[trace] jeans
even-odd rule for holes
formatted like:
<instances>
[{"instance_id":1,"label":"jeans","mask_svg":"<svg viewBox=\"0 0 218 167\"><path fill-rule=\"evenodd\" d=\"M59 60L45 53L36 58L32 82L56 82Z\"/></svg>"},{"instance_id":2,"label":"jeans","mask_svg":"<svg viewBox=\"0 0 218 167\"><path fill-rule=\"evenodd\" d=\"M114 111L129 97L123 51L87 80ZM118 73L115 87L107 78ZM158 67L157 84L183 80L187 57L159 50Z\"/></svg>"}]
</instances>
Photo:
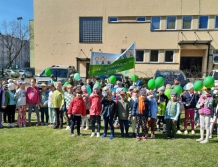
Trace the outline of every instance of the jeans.
<instances>
[{"instance_id":1,"label":"jeans","mask_svg":"<svg viewBox=\"0 0 218 167\"><path fill-rule=\"evenodd\" d=\"M3 127L2 122L2 114L4 113L0 111L0 127Z\"/></svg>"},{"instance_id":2,"label":"jeans","mask_svg":"<svg viewBox=\"0 0 218 167\"><path fill-rule=\"evenodd\" d=\"M15 121L15 113L16 105L8 105L6 108L7 113L8 117L8 123L14 123Z\"/></svg>"},{"instance_id":3,"label":"jeans","mask_svg":"<svg viewBox=\"0 0 218 167\"><path fill-rule=\"evenodd\" d=\"M49 118L48 111L48 107L42 107L40 108L41 114L41 122L44 123L44 114L46 117L46 123L48 123Z\"/></svg>"},{"instance_id":4,"label":"jeans","mask_svg":"<svg viewBox=\"0 0 218 167\"><path fill-rule=\"evenodd\" d=\"M108 125L109 123L111 131L111 135L114 136L114 132L113 119L112 119L108 116L109 117L103 116L104 122L104 134L107 135Z\"/></svg>"},{"instance_id":5,"label":"jeans","mask_svg":"<svg viewBox=\"0 0 218 167\"><path fill-rule=\"evenodd\" d=\"M92 115L92 131L94 134L95 130L95 124L97 121L97 131L99 134L100 130L100 116L96 115Z\"/></svg>"},{"instance_id":6,"label":"jeans","mask_svg":"<svg viewBox=\"0 0 218 167\"><path fill-rule=\"evenodd\" d=\"M194 129L194 124L195 126L194 119L194 113L195 113L194 109L185 109L185 115L184 126L184 130L187 130L188 119L190 118L191 123L191 127L193 131Z\"/></svg>"},{"instance_id":7,"label":"jeans","mask_svg":"<svg viewBox=\"0 0 218 167\"><path fill-rule=\"evenodd\" d=\"M54 108L50 108L49 106L48 110L49 114L49 118L50 124L54 124L55 122L55 112Z\"/></svg>"},{"instance_id":8,"label":"jeans","mask_svg":"<svg viewBox=\"0 0 218 167\"><path fill-rule=\"evenodd\" d=\"M167 133L167 137L174 137L176 133L176 122L173 121L175 120L170 119L166 119Z\"/></svg>"},{"instance_id":9,"label":"jeans","mask_svg":"<svg viewBox=\"0 0 218 167\"><path fill-rule=\"evenodd\" d=\"M203 140L204 136L204 129L206 129L206 139L204 139L208 141L209 139L210 127L210 123L211 115L200 115L200 135Z\"/></svg>"},{"instance_id":10,"label":"jeans","mask_svg":"<svg viewBox=\"0 0 218 167\"><path fill-rule=\"evenodd\" d=\"M35 112L37 117L37 122L40 123L40 119L39 114L38 107L36 107L36 104L29 104L28 118L28 122L31 122L31 116L32 110L33 108Z\"/></svg>"},{"instance_id":11,"label":"jeans","mask_svg":"<svg viewBox=\"0 0 218 167\"><path fill-rule=\"evenodd\" d=\"M165 116L157 116L158 120L157 118L157 126L158 124L160 128L160 123L163 122L161 123L166 124L164 117Z\"/></svg>"},{"instance_id":12,"label":"jeans","mask_svg":"<svg viewBox=\"0 0 218 167\"><path fill-rule=\"evenodd\" d=\"M125 128L126 134L128 134L129 126L129 121L127 120L123 120L119 119L120 128L122 136L124 133L124 126Z\"/></svg>"},{"instance_id":13,"label":"jeans","mask_svg":"<svg viewBox=\"0 0 218 167\"><path fill-rule=\"evenodd\" d=\"M71 134L74 134L74 130L75 122L77 122L77 134L80 135L80 126L81 120L81 116L77 116L72 114L71 116L72 118L71 130Z\"/></svg>"},{"instance_id":14,"label":"jeans","mask_svg":"<svg viewBox=\"0 0 218 167\"><path fill-rule=\"evenodd\" d=\"M65 111L64 112L64 118L66 121L67 126L70 126L70 118L68 116L68 112L67 114L68 111L69 110Z\"/></svg>"},{"instance_id":15,"label":"jeans","mask_svg":"<svg viewBox=\"0 0 218 167\"><path fill-rule=\"evenodd\" d=\"M24 105L22 106L18 106L18 122L17 120L18 126L20 126L26 125L26 106Z\"/></svg>"},{"instance_id":16,"label":"jeans","mask_svg":"<svg viewBox=\"0 0 218 167\"><path fill-rule=\"evenodd\" d=\"M198 123L200 123L199 117L199 113L198 110L195 110L194 121Z\"/></svg>"},{"instance_id":17,"label":"jeans","mask_svg":"<svg viewBox=\"0 0 218 167\"><path fill-rule=\"evenodd\" d=\"M63 110L62 112L59 108L55 108L55 119L56 117L55 122L55 128L59 128L58 127L62 128L63 126Z\"/></svg>"}]
</instances>

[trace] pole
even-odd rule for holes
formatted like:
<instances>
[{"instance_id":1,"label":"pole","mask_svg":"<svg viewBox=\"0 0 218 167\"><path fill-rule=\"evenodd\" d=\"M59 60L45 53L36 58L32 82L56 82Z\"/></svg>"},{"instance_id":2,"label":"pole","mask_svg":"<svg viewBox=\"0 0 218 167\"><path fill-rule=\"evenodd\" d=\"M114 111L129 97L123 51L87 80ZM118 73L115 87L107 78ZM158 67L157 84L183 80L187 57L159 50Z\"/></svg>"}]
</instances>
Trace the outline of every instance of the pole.
<instances>
[{"instance_id":1,"label":"pole","mask_svg":"<svg viewBox=\"0 0 218 167\"><path fill-rule=\"evenodd\" d=\"M19 17L16 19L20 21L20 44L21 44L22 41L21 36L22 38L21 31L21 20L24 18L21 17ZM19 58L19 68L21 68L22 54L22 49L21 47ZM20 45L20 46L21 46L22 45ZM15 58L15 60L16 60L16 59ZM15 65L16 67L16 64Z\"/></svg>"}]
</instances>

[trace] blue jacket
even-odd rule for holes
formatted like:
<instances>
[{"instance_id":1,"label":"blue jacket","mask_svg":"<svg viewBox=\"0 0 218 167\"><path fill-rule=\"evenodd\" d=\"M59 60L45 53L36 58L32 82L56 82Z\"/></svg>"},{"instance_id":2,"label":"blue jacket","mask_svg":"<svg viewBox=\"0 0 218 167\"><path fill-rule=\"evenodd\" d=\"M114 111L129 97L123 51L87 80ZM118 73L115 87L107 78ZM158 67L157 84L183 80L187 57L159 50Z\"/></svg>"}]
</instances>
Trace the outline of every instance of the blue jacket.
<instances>
[{"instance_id":1,"label":"blue jacket","mask_svg":"<svg viewBox=\"0 0 218 167\"><path fill-rule=\"evenodd\" d=\"M151 112L149 99L148 101L147 97L144 102L145 104L145 108L146 108L143 112L143 114L139 114L138 107L139 100L137 99L135 100L132 108L132 116L142 116L151 117Z\"/></svg>"},{"instance_id":2,"label":"blue jacket","mask_svg":"<svg viewBox=\"0 0 218 167\"><path fill-rule=\"evenodd\" d=\"M192 96L188 93L184 93L186 94L182 95L182 102L184 105L185 109L192 109L196 108L196 105L198 101L198 96L195 94L192 95ZM190 106L186 106L186 104L190 104Z\"/></svg>"},{"instance_id":3,"label":"blue jacket","mask_svg":"<svg viewBox=\"0 0 218 167\"><path fill-rule=\"evenodd\" d=\"M46 90L45 99L43 106L44 105L48 105L49 91L50 90ZM42 89L40 92L40 103L42 103L42 98L41 100L42 94Z\"/></svg>"},{"instance_id":4,"label":"blue jacket","mask_svg":"<svg viewBox=\"0 0 218 167\"><path fill-rule=\"evenodd\" d=\"M153 99L149 99L150 105L151 114L151 118L156 119L157 119L157 113L159 112L157 102L155 98L151 98Z\"/></svg>"},{"instance_id":5,"label":"blue jacket","mask_svg":"<svg viewBox=\"0 0 218 167\"><path fill-rule=\"evenodd\" d=\"M16 105L17 102L16 101L14 97L14 93L9 91L10 101L9 99L9 104L7 105Z\"/></svg>"}]
</instances>

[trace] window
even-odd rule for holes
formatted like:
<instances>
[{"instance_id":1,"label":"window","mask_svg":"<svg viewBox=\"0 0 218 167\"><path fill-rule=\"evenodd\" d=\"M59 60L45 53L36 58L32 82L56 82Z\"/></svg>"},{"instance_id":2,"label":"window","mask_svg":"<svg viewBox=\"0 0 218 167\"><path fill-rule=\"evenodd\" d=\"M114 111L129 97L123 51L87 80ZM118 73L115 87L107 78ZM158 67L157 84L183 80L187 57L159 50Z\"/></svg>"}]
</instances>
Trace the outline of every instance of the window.
<instances>
[{"instance_id":1,"label":"window","mask_svg":"<svg viewBox=\"0 0 218 167\"><path fill-rule=\"evenodd\" d=\"M143 62L144 60L144 50L136 50L136 62Z\"/></svg>"},{"instance_id":2,"label":"window","mask_svg":"<svg viewBox=\"0 0 218 167\"><path fill-rule=\"evenodd\" d=\"M199 29L207 29L208 27L208 16L199 16Z\"/></svg>"},{"instance_id":3,"label":"window","mask_svg":"<svg viewBox=\"0 0 218 167\"><path fill-rule=\"evenodd\" d=\"M81 17L80 20L80 42L83 43L101 43L102 41L102 18L98 17Z\"/></svg>"},{"instance_id":4,"label":"window","mask_svg":"<svg viewBox=\"0 0 218 167\"><path fill-rule=\"evenodd\" d=\"M151 22L151 28L152 30L156 30L160 29L160 25L161 17L152 17Z\"/></svg>"},{"instance_id":5,"label":"window","mask_svg":"<svg viewBox=\"0 0 218 167\"><path fill-rule=\"evenodd\" d=\"M167 62L172 63L174 60L174 51L165 51L165 62Z\"/></svg>"},{"instance_id":6,"label":"window","mask_svg":"<svg viewBox=\"0 0 218 167\"><path fill-rule=\"evenodd\" d=\"M116 17L109 17L109 20L107 21L112 22L118 22L118 18Z\"/></svg>"},{"instance_id":7,"label":"window","mask_svg":"<svg viewBox=\"0 0 218 167\"><path fill-rule=\"evenodd\" d=\"M150 53L150 62L158 62L159 52L159 50L151 50Z\"/></svg>"},{"instance_id":8,"label":"window","mask_svg":"<svg viewBox=\"0 0 218 167\"><path fill-rule=\"evenodd\" d=\"M216 16L215 19L215 29L218 29L218 16Z\"/></svg>"},{"instance_id":9,"label":"window","mask_svg":"<svg viewBox=\"0 0 218 167\"><path fill-rule=\"evenodd\" d=\"M136 20L138 22L145 22L146 20L146 18L144 17L137 17Z\"/></svg>"},{"instance_id":10,"label":"window","mask_svg":"<svg viewBox=\"0 0 218 167\"><path fill-rule=\"evenodd\" d=\"M167 18L167 29L176 29L176 16L170 16L168 17Z\"/></svg>"},{"instance_id":11,"label":"window","mask_svg":"<svg viewBox=\"0 0 218 167\"><path fill-rule=\"evenodd\" d=\"M183 29L191 29L192 27L192 16L183 16L182 30Z\"/></svg>"}]
</instances>

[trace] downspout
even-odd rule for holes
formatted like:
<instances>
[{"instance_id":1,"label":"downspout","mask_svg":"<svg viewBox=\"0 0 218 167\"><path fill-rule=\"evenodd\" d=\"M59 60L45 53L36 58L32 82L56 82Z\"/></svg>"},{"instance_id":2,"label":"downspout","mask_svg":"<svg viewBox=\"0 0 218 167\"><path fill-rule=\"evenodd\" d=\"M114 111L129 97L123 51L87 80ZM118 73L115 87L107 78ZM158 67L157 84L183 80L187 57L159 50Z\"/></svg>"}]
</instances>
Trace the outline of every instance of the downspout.
<instances>
[{"instance_id":1,"label":"downspout","mask_svg":"<svg viewBox=\"0 0 218 167\"><path fill-rule=\"evenodd\" d=\"M209 73L208 70L209 66L209 62L210 48L210 42L208 42L207 45L208 45L208 49L207 60L207 68L206 75L210 74Z\"/></svg>"}]
</instances>

